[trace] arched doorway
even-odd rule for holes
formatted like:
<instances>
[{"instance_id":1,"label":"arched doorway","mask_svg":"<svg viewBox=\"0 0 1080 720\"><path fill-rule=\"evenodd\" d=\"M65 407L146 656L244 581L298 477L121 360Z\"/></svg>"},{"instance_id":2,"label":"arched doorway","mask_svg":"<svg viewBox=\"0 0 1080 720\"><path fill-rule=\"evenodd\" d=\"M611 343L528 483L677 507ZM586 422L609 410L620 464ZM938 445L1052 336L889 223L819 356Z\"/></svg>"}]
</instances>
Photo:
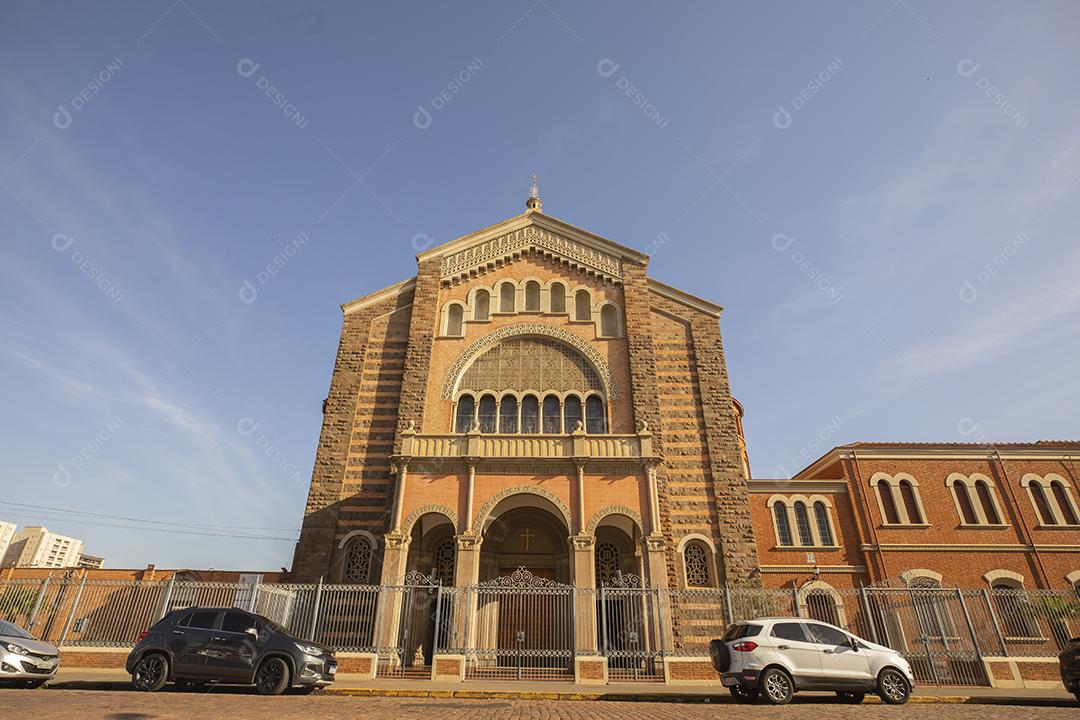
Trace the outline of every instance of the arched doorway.
<instances>
[{"instance_id":1,"label":"arched doorway","mask_svg":"<svg viewBox=\"0 0 1080 720\"><path fill-rule=\"evenodd\" d=\"M569 586L570 573L569 533L562 510L547 498L529 493L521 493L502 499L483 520L478 584L472 590L476 604L474 641L468 652L467 673L470 677L518 679L545 678L565 679L572 676L573 640L573 588Z\"/></svg>"}]
</instances>

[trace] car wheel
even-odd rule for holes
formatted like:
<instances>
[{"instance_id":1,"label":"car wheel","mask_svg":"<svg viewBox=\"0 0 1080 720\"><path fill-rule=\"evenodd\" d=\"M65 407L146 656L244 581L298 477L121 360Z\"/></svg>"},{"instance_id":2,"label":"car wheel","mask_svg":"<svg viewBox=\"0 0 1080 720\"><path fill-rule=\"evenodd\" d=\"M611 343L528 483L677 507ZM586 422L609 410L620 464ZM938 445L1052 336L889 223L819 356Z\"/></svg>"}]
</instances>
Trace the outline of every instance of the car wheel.
<instances>
[{"instance_id":1,"label":"car wheel","mask_svg":"<svg viewBox=\"0 0 1080 720\"><path fill-rule=\"evenodd\" d=\"M842 703L849 704L857 704L862 703L865 697L866 692L846 691L836 691L837 696Z\"/></svg>"},{"instance_id":2,"label":"car wheel","mask_svg":"<svg viewBox=\"0 0 1080 720\"><path fill-rule=\"evenodd\" d=\"M278 657L271 657L263 662L256 673L255 682L257 692L262 695L279 695L289 686L289 668L285 661Z\"/></svg>"},{"instance_id":3,"label":"car wheel","mask_svg":"<svg viewBox=\"0 0 1080 720\"><path fill-rule=\"evenodd\" d=\"M774 705L782 705L787 704L791 701L794 691L793 682L785 671L775 668L769 668L762 673L759 684L761 689L761 693L767 703Z\"/></svg>"},{"instance_id":4,"label":"car wheel","mask_svg":"<svg viewBox=\"0 0 1080 720\"><path fill-rule=\"evenodd\" d=\"M132 684L138 690L148 692L155 692L164 687L168 680L169 672L169 662L163 655L156 653L147 654L137 662L132 673Z\"/></svg>"},{"instance_id":5,"label":"car wheel","mask_svg":"<svg viewBox=\"0 0 1080 720\"><path fill-rule=\"evenodd\" d=\"M755 701L760 695L760 690L757 688L749 688L739 685L734 685L729 688L730 693L738 702L747 703Z\"/></svg>"},{"instance_id":6,"label":"car wheel","mask_svg":"<svg viewBox=\"0 0 1080 720\"><path fill-rule=\"evenodd\" d=\"M906 703L910 697L911 689L909 682L898 670L887 668L880 673L878 680L878 694L882 701L888 704L898 705Z\"/></svg>"}]
</instances>

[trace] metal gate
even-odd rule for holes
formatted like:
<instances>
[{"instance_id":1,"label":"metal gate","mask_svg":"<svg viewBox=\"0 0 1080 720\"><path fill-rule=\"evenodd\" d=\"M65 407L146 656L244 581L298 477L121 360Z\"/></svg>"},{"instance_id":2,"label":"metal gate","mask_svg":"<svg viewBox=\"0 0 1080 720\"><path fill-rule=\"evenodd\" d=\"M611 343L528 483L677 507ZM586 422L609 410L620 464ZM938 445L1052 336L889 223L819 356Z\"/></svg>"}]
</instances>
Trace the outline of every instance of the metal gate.
<instances>
[{"instance_id":1,"label":"metal gate","mask_svg":"<svg viewBox=\"0 0 1080 720\"><path fill-rule=\"evenodd\" d=\"M880 642L900 652L909 662L918 682L935 685L989 685L963 590L912 586L905 588L875 588L868 598L872 620Z\"/></svg>"},{"instance_id":2,"label":"metal gate","mask_svg":"<svg viewBox=\"0 0 1080 720\"><path fill-rule=\"evenodd\" d=\"M664 640L659 590L644 588L640 577L630 574L619 574L597 591L597 609L600 653L607 658L609 680L615 681L651 681L662 682L664 678L663 655Z\"/></svg>"},{"instance_id":3,"label":"metal gate","mask_svg":"<svg viewBox=\"0 0 1080 720\"><path fill-rule=\"evenodd\" d=\"M379 627L381 640L378 652L378 675L384 677L401 677L430 678L430 668L440 626L445 627L446 623L441 623L439 597L441 583L436 574L426 575L416 571L409 571L405 576L401 585L382 587L383 596L381 600L383 615Z\"/></svg>"},{"instance_id":4,"label":"metal gate","mask_svg":"<svg viewBox=\"0 0 1080 720\"><path fill-rule=\"evenodd\" d=\"M465 588L463 600L466 678L553 680L572 680L575 642L575 596L573 587L537 576L524 567L520 567L511 574Z\"/></svg>"}]
</instances>

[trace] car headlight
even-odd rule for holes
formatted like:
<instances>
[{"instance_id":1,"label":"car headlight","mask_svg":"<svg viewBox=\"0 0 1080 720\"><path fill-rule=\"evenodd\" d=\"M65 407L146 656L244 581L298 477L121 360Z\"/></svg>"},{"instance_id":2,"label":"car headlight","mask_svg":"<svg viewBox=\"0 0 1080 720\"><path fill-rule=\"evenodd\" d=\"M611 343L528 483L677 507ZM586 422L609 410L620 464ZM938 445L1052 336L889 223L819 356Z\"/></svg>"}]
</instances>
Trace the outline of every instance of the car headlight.
<instances>
[{"instance_id":1,"label":"car headlight","mask_svg":"<svg viewBox=\"0 0 1080 720\"><path fill-rule=\"evenodd\" d=\"M4 644L8 651L13 653L18 654L24 655L29 653L28 649L24 647L14 643L4 643Z\"/></svg>"},{"instance_id":2,"label":"car headlight","mask_svg":"<svg viewBox=\"0 0 1080 720\"><path fill-rule=\"evenodd\" d=\"M317 656L321 656L325 653L322 649L316 646L300 643L295 643L296 647L302 652L308 655Z\"/></svg>"}]
</instances>

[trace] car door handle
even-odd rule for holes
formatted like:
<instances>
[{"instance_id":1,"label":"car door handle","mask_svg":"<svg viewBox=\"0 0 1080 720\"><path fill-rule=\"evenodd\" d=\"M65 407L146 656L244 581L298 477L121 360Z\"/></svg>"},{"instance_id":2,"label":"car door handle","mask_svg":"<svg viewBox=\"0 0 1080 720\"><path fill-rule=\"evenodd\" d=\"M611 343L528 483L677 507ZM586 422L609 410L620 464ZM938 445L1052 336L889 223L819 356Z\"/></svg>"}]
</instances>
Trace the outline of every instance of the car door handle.
<instances>
[{"instance_id":1,"label":"car door handle","mask_svg":"<svg viewBox=\"0 0 1080 720\"><path fill-rule=\"evenodd\" d=\"M788 645L783 645L783 644L777 646L779 650L785 650L790 649L790 646Z\"/></svg>"},{"instance_id":2,"label":"car door handle","mask_svg":"<svg viewBox=\"0 0 1080 720\"><path fill-rule=\"evenodd\" d=\"M827 649L823 650L823 653L828 654L833 654L834 652L835 651L830 649Z\"/></svg>"},{"instance_id":3,"label":"car door handle","mask_svg":"<svg viewBox=\"0 0 1080 720\"><path fill-rule=\"evenodd\" d=\"M222 636L214 636L212 639L215 641L223 642L227 641L227 638Z\"/></svg>"},{"instance_id":4,"label":"car door handle","mask_svg":"<svg viewBox=\"0 0 1080 720\"><path fill-rule=\"evenodd\" d=\"M184 632L179 630L174 630L173 629L172 634L176 635L180 635L180 636L184 635Z\"/></svg>"}]
</instances>

